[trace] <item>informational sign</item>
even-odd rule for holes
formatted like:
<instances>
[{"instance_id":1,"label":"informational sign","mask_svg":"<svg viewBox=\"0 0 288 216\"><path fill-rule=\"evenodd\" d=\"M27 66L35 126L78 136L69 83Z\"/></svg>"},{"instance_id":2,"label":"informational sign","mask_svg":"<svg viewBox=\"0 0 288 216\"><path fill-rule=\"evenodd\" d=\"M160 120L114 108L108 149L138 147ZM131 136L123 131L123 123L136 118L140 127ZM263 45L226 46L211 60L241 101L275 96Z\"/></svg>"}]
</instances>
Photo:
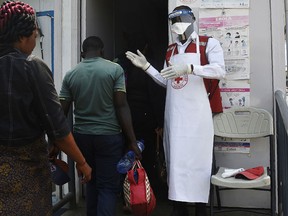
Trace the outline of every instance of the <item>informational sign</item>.
<instances>
[{"instance_id":1,"label":"informational sign","mask_svg":"<svg viewBox=\"0 0 288 216\"><path fill-rule=\"evenodd\" d=\"M232 139L216 137L215 136L214 147L215 152L240 153L244 153L249 154L250 152L250 139Z\"/></svg>"},{"instance_id":2,"label":"informational sign","mask_svg":"<svg viewBox=\"0 0 288 216\"><path fill-rule=\"evenodd\" d=\"M227 75L226 78L228 80L249 79L250 70L249 53L249 22L248 9L201 9L199 15L199 34L204 35L211 36L218 39L223 49L225 62L225 67Z\"/></svg>"},{"instance_id":3,"label":"informational sign","mask_svg":"<svg viewBox=\"0 0 288 216\"><path fill-rule=\"evenodd\" d=\"M226 109L233 107L238 107L249 106L250 104L250 85L247 80L239 80L237 81L221 81L220 84L220 88L222 100L223 108Z\"/></svg>"}]
</instances>

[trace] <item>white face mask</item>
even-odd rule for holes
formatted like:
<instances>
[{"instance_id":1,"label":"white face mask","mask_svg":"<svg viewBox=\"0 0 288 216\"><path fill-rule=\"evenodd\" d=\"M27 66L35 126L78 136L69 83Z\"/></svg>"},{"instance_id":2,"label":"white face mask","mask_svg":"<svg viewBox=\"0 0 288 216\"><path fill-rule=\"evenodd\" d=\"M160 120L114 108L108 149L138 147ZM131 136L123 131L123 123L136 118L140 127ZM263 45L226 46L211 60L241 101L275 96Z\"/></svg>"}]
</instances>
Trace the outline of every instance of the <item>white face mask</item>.
<instances>
[{"instance_id":1,"label":"white face mask","mask_svg":"<svg viewBox=\"0 0 288 216\"><path fill-rule=\"evenodd\" d=\"M177 22L175 23L171 26L171 30L172 32L177 34L180 35L184 34L184 33L186 30L191 24L192 23Z\"/></svg>"}]
</instances>

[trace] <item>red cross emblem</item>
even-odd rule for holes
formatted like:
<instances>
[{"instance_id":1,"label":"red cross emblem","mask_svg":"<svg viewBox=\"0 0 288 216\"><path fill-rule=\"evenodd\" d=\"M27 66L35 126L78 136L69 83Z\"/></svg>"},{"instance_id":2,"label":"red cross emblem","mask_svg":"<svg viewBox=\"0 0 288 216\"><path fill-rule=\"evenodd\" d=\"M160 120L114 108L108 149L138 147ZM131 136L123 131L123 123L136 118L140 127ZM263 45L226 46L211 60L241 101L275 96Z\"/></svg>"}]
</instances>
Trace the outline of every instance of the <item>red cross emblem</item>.
<instances>
[{"instance_id":1,"label":"red cross emblem","mask_svg":"<svg viewBox=\"0 0 288 216\"><path fill-rule=\"evenodd\" d=\"M174 89L180 89L184 87L188 82L188 76L187 74L179 77L178 77L171 81L171 84Z\"/></svg>"},{"instance_id":2,"label":"red cross emblem","mask_svg":"<svg viewBox=\"0 0 288 216\"><path fill-rule=\"evenodd\" d=\"M178 77L174 79L177 83L178 85L182 79L183 81L183 78L182 77Z\"/></svg>"}]
</instances>

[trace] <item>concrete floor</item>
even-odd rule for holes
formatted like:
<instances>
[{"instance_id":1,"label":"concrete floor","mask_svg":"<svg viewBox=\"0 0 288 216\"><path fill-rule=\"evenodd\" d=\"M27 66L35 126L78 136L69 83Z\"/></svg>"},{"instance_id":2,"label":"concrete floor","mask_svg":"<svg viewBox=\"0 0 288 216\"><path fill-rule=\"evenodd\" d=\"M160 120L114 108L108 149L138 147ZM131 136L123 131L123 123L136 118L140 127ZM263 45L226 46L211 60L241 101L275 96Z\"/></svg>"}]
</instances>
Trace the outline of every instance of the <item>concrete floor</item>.
<instances>
[{"instance_id":1,"label":"concrete floor","mask_svg":"<svg viewBox=\"0 0 288 216\"><path fill-rule=\"evenodd\" d=\"M167 187L163 184L159 184L154 191L155 195L156 195L157 201L156 207L150 216L169 216L172 210L172 202L167 199L168 195L168 191ZM86 216L85 200L84 198L80 200L80 201L75 209L69 209L69 207L65 206L53 215L54 216ZM224 208L225 210L229 210L229 212L221 212L215 213L215 216L261 216L261 211L263 216L263 212L269 215L269 211L265 210L253 210L259 213L257 214L254 212L234 211L232 211L236 209L230 209ZM117 211L115 216L132 216L132 214L128 214L123 211L123 201L120 195L118 200L117 207ZM194 210L194 206L192 204L188 206L189 210L189 216L195 216ZM210 216L210 213L209 206L207 206L207 215Z\"/></svg>"},{"instance_id":2,"label":"concrete floor","mask_svg":"<svg viewBox=\"0 0 288 216\"><path fill-rule=\"evenodd\" d=\"M151 215L152 216L168 216L172 207L168 203L160 201L158 201L155 209ZM61 215L62 216L86 216L85 211L85 203L84 201L80 203L76 209L72 210L68 210ZM115 216L132 216L132 214L125 213L123 210L122 202L119 200L117 207L117 212Z\"/></svg>"},{"instance_id":3,"label":"concrete floor","mask_svg":"<svg viewBox=\"0 0 288 216\"><path fill-rule=\"evenodd\" d=\"M172 206L170 201L161 199L158 199L156 208L150 216L169 216L172 209ZM86 216L85 211L85 201L81 200L76 209L73 209L69 210L69 209L64 207L64 208L59 211L62 211L57 213L53 216ZM225 209L228 210L232 210L229 212L216 213L215 216L258 216L262 214L258 214L262 211L258 210L259 213L257 214L256 213L240 211L233 211L233 209ZM128 214L124 212L123 211L123 207L120 198L117 207L117 212L115 216L132 216L132 214ZM191 206L189 206L189 216L194 216L194 208L191 204ZM265 211L263 212L269 215L269 211ZM207 208L208 215L209 215L209 208Z\"/></svg>"}]
</instances>

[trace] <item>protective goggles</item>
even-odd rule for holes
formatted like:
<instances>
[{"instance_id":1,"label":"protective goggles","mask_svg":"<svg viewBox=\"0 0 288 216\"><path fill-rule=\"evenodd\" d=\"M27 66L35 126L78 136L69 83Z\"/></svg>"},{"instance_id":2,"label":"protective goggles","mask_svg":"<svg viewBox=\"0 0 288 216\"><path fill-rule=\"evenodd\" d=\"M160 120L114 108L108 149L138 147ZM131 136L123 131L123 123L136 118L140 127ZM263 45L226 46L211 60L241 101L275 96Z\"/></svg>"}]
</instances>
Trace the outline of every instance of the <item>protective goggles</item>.
<instances>
[{"instance_id":1,"label":"protective goggles","mask_svg":"<svg viewBox=\"0 0 288 216\"><path fill-rule=\"evenodd\" d=\"M168 18L172 23L173 24L177 22L188 22L190 23L195 20L194 14L193 14L192 10L184 9L180 9L182 10L176 10L172 12L168 15Z\"/></svg>"}]
</instances>

